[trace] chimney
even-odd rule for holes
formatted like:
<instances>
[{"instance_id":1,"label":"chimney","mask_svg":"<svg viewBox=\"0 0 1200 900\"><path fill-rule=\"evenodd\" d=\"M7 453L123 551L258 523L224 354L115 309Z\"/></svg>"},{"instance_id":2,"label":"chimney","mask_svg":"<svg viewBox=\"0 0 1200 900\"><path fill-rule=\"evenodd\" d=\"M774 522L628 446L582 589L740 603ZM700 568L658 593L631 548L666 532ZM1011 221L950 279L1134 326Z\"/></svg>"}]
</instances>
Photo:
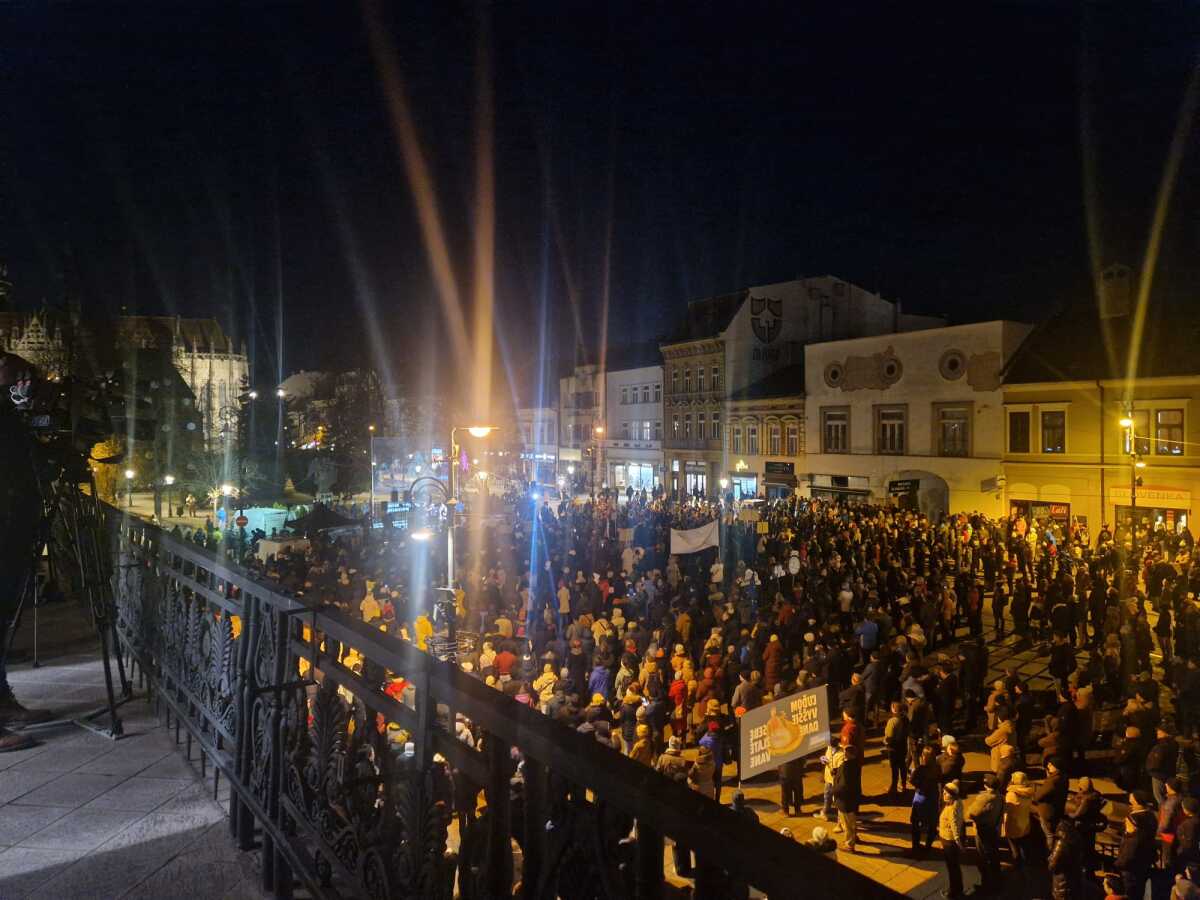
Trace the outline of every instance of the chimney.
<instances>
[{"instance_id":1,"label":"chimney","mask_svg":"<svg viewBox=\"0 0 1200 900\"><path fill-rule=\"evenodd\" d=\"M1133 296L1132 271L1127 266L1120 264L1112 264L1100 272L1099 297L1099 316L1104 320L1127 316L1131 313Z\"/></svg>"}]
</instances>

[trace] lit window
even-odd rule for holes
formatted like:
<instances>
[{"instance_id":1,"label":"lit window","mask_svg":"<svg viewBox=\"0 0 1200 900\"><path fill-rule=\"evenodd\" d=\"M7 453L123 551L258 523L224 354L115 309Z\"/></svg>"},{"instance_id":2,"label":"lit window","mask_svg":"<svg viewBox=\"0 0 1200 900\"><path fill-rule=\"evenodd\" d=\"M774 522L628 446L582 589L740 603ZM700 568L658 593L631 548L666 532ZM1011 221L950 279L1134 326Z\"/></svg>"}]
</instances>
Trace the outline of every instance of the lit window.
<instances>
[{"instance_id":1,"label":"lit window","mask_svg":"<svg viewBox=\"0 0 1200 900\"><path fill-rule=\"evenodd\" d=\"M1128 454L1134 452L1138 454L1146 455L1150 453L1151 446L1150 429L1150 411L1146 409L1133 410L1131 417L1133 424L1134 446L1136 450L1131 448L1128 430L1122 429L1121 440L1124 452Z\"/></svg>"},{"instance_id":2,"label":"lit window","mask_svg":"<svg viewBox=\"0 0 1200 900\"><path fill-rule=\"evenodd\" d=\"M1048 454L1060 454L1065 453L1066 419L1066 410L1050 410L1041 412L1041 452Z\"/></svg>"},{"instance_id":3,"label":"lit window","mask_svg":"<svg viewBox=\"0 0 1200 900\"><path fill-rule=\"evenodd\" d=\"M680 418L678 414L672 416L672 429L673 437L677 439L680 437Z\"/></svg>"},{"instance_id":4,"label":"lit window","mask_svg":"<svg viewBox=\"0 0 1200 900\"><path fill-rule=\"evenodd\" d=\"M1182 455L1183 449L1184 413L1182 409L1157 409L1155 413L1155 453L1161 455Z\"/></svg>"},{"instance_id":5,"label":"lit window","mask_svg":"<svg viewBox=\"0 0 1200 900\"><path fill-rule=\"evenodd\" d=\"M949 406L937 408L938 432L938 455L949 457L964 457L970 454L970 407Z\"/></svg>"},{"instance_id":6,"label":"lit window","mask_svg":"<svg viewBox=\"0 0 1200 900\"><path fill-rule=\"evenodd\" d=\"M876 452L880 454L901 455L906 452L906 411L904 407L881 407L876 410Z\"/></svg>"},{"instance_id":7,"label":"lit window","mask_svg":"<svg viewBox=\"0 0 1200 900\"><path fill-rule=\"evenodd\" d=\"M769 426L768 441L768 454L775 456L780 455L781 449L781 428L779 424L774 423Z\"/></svg>"},{"instance_id":8,"label":"lit window","mask_svg":"<svg viewBox=\"0 0 1200 900\"><path fill-rule=\"evenodd\" d=\"M747 425L746 433L747 439L747 455L759 455L759 434L757 425Z\"/></svg>"},{"instance_id":9,"label":"lit window","mask_svg":"<svg viewBox=\"0 0 1200 900\"><path fill-rule=\"evenodd\" d=\"M642 422L642 441L650 441L652 438L652 424L650 420L646 420Z\"/></svg>"},{"instance_id":10,"label":"lit window","mask_svg":"<svg viewBox=\"0 0 1200 900\"><path fill-rule=\"evenodd\" d=\"M684 438L689 440L692 436L692 418L691 414L684 414Z\"/></svg>"},{"instance_id":11,"label":"lit window","mask_svg":"<svg viewBox=\"0 0 1200 900\"><path fill-rule=\"evenodd\" d=\"M788 456L799 456L799 429L797 424L789 423L786 429L786 451Z\"/></svg>"},{"instance_id":12,"label":"lit window","mask_svg":"<svg viewBox=\"0 0 1200 900\"><path fill-rule=\"evenodd\" d=\"M742 430L740 425L732 425L730 431L731 436L730 443L731 453L738 454L742 453Z\"/></svg>"},{"instance_id":13,"label":"lit window","mask_svg":"<svg viewBox=\"0 0 1200 900\"><path fill-rule=\"evenodd\" d=\"M849 411L844 409L836 410L822 410L822 448L824 453L849 453Z\"/></svg>"}]
</instances>

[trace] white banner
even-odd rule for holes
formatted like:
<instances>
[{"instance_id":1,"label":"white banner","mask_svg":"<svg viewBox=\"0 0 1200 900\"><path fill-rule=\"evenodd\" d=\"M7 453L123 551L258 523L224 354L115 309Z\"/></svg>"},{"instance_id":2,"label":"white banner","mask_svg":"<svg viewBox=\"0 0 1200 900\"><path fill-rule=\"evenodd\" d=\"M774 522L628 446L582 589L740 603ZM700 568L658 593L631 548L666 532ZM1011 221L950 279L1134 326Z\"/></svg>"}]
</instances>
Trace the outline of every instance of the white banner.
<instances>
[{"instance_id":1,"label":"white banner","mask_svg":"<svg viewBox=\"0 0 1200 900\"><path fill-rule=\"evenodd\" d=\"M671 529L671 547L670 551L672 555L694 553L709 547L719 547L719 524L716 519L707 524L698 528L686 530Z\"/></svg>"}]
</instances>

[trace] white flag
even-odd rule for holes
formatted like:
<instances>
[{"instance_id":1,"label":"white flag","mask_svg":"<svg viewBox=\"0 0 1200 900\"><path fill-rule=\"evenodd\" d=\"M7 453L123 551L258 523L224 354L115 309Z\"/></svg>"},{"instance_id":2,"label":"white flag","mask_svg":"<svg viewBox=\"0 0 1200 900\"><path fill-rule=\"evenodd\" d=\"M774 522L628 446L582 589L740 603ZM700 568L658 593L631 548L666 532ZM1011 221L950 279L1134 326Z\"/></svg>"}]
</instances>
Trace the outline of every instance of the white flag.
<instances>
[{"instance_id":1,"label":"white flag","mask_svg":"<svg viewBox=\"0 0 1200 900\"><path fill-rule=\"evenodd\" d=\"M675 555L693 553L709 547L719 547L719 524L716 519L705 525L694 529L682 530L671 529L671 554Z\"/></svg>"}]
</instances>

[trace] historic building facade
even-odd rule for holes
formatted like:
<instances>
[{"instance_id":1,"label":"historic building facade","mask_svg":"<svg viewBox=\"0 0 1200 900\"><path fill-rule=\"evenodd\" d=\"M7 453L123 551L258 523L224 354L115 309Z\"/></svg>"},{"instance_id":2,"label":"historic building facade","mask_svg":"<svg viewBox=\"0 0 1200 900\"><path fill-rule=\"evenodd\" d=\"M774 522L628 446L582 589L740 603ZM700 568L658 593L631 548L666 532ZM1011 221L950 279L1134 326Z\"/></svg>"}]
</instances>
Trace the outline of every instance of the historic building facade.
<instances>
[{"instance_id":1,"label":"historic building facade","mask_svg":"<svg viewBox=\"0 0 1200 900\"><path fill-rule=\"evenodd\" d=\"M994 516L1004 512L1003 487L1004 398L1000 386L1005 365L1031 329L1026 325L1005 320L808 345L805 356L807 455L805 480L812 496L895 503L939 517L950 511L977 511Z\"/></svg>"},{"instance_id":2,"label":"historic building facade","mask_svg":"<svg viewBox=\"0 0 1200 900\"><path fill-rule=\"evenodd\" d=\"M605 484L623 494L629 490L650 492L663 484L662 430L663 426L662 365L649 365L611 370L606 373L605 412L605 430L602 444Z\"/></svg>"}]
</instances>

